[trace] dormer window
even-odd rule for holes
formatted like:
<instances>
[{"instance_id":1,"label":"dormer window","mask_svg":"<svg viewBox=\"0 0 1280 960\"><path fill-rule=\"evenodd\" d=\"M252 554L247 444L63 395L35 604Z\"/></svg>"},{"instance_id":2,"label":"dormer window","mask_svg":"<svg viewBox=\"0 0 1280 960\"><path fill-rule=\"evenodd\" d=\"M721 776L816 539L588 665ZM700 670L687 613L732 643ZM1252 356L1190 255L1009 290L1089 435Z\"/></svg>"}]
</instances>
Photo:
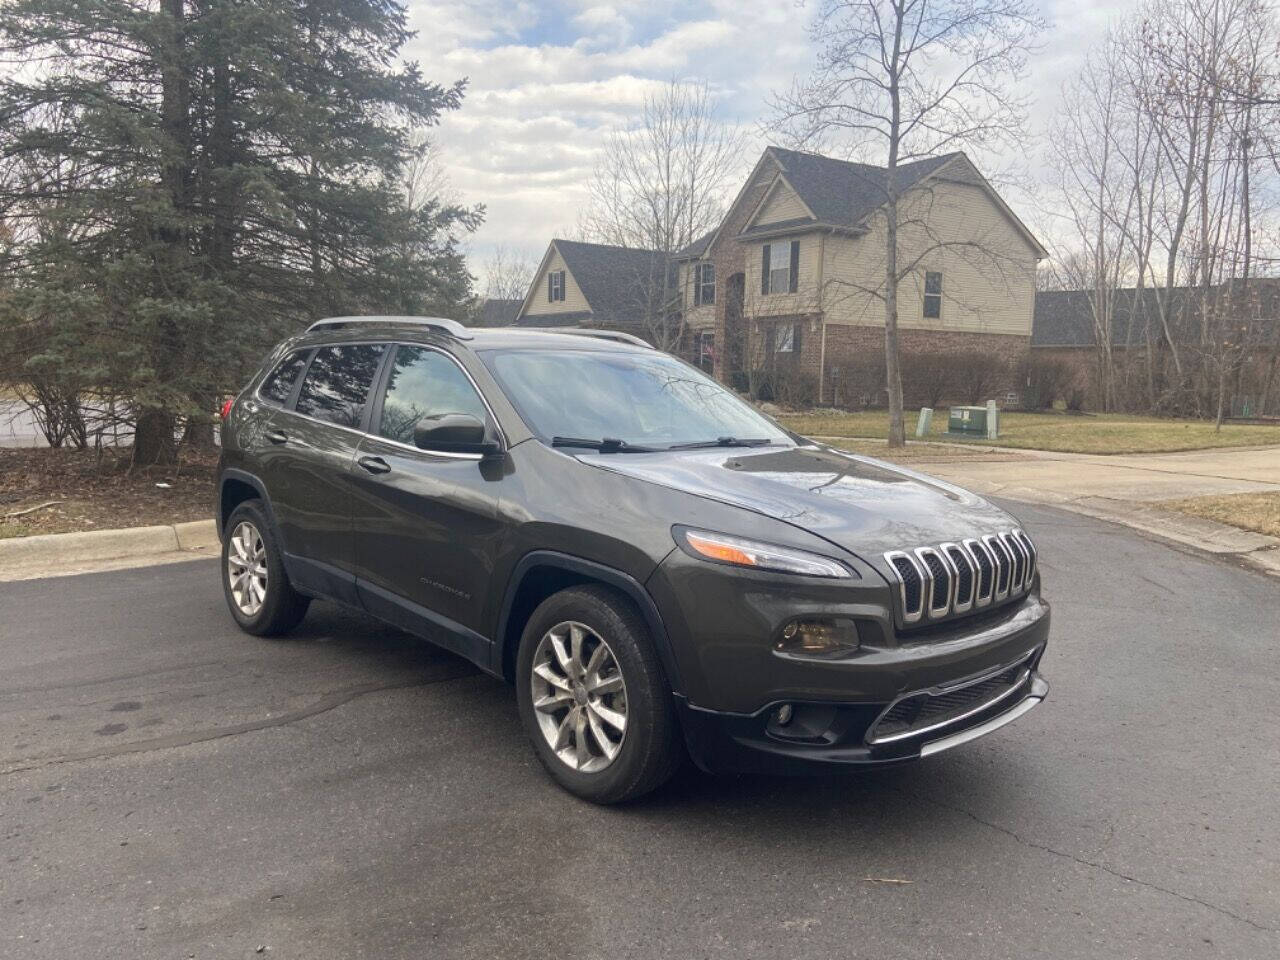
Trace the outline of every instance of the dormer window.
<instances>
[{"instance_id":1,"label":"dormer window","mask_svg":"<svg viewBox=\"0 0 1280 960\"><path fill-rule=\"evenodd\" d=\"M565 270L549 272L548 277L548 302L565 301Z\"/></svg>"},{"instance_id":2,"label":"dormer window","mask_svg":"<svg viewBox=\"0 0 1280 960\"><path fill-rule=\"evenodd\" d=\"M799 241L790 240L765 244L762 248L761 294L796 292L798 287Z\"/></svg>"},{"instance_id":3,"label":"dormer window","mask_svg":"<svg viewBox=\"0 0 1280 960\"><path fill-rule=\"evenodd\" d=\"M694 264L694 306L715 304L715 268L713 263L707 262Z\"/></svg>"}]
</instances>

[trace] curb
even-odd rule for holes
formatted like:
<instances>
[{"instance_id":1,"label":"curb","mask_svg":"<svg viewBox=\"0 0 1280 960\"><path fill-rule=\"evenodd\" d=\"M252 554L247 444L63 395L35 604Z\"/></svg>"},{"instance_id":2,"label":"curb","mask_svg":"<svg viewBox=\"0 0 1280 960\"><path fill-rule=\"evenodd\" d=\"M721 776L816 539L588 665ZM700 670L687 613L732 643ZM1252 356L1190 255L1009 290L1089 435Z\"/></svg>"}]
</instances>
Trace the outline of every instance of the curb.
<instances>
[{"instance_id":1,"label":"curb","mask_svg":"<svg viewBox=\"0 0 1280 960\"><path fill-rule=\"evenodd\" d=\"M75 572L85 572L101 564L117 566L123 561L139 558L148 560L196 559L202 556L214 556L220 547L215 522L211 519L176 524L61 534L49 534L0 540L0 580L13 580Z\"/></svg>"}]
</instances>

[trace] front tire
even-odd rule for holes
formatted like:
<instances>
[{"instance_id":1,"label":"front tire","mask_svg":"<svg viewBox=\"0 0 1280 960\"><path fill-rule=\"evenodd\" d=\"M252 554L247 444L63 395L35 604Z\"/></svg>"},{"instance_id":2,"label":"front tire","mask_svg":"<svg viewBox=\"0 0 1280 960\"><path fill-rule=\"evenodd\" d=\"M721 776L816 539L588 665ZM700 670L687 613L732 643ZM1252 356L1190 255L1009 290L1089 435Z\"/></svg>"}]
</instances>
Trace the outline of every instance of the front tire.
<instances>
[{"instance_id":1,"label":"front tire","mask_svg":"<svg viewBox=\"0 0 1280 960\"><path fill-rule=\"evenodd\" d=\"M304 617L310 601L293 588L284 569L283 558L261 500L252 499L239 504L228 519L222 547L221 565L224 593L230 612L242 630L257 636L277 636L292 630Z\"/></svg>"},{"instance_id":2,"label":"front tire","mask_svg":"<svg viewBox=\"0 0 1280 960\"><path fill-rule=\"evenodd\" d=\"M683 755L671 691L653 647L646 624L631 603L613 590L595 585L570 588L548 598L534 611L523 632L517 662L517 695L522 722L544 767L562 787L582 798L602 805L632 800L656 789L675 772Z\"/></svg>"}]
</instances>

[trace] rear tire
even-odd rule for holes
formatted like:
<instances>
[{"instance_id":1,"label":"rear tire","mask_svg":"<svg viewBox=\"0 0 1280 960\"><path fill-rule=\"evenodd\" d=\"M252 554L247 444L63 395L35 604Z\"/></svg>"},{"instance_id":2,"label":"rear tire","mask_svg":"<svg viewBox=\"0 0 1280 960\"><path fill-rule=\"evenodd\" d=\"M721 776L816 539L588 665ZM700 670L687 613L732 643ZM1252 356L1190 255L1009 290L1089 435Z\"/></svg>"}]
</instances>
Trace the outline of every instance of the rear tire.
<instances>
[{"instance_id":1,"label":"rear tire","mask_svg":"<svg viewBox=\"0 0 1280 960\"><path fill-rule=\"evenodd\" d=\"M221 555L221 572L224 594L231 614L243 631L258 636L277 636L292 630L305 616L310 600L292 588L284 567L282 554L261 500L249 499L234 508L226 524Z\"/></svg>"},{"instance_id":2,"label":"rear tire","mask_svg":"<svg viewBox=\"0 0 1280 960\"><path fill-rule=\"evenodd\" d=\"M670 687L655 652L646 623L628 599L606 587L592 585L569 588L548 598L534 611L523 632L516 667L517 698L522 721L543 766L562 787L579 797L602 805L637 799L662 785L676 771L684 755Z\"/></svg>"}]
</instances>

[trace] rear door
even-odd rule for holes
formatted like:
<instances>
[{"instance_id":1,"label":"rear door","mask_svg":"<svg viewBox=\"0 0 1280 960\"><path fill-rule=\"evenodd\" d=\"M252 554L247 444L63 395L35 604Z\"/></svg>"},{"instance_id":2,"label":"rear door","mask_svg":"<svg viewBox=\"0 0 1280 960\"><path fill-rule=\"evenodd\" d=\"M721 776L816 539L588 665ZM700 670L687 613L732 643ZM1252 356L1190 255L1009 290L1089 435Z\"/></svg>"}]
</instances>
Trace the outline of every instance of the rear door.
<instances>
[{"instance_id":1,"label":"rear door","mask_svg":"<svg viewBox=\"0 0 1280 960\"><path fill-rule=\"evenodd\" d=\"M497 516L504 471L501 457L484 461L477 455L419 450L413 443L414 426L424 417L448 413L464 413L493 422L493 417L472 380L453 356L434 347L401 343L388 360L383 387L371 413L368 436L358 446L354 476L353 518L358 585L362 602L372 613L424 634L472 659L487 660L488 641L481 637L494 559L504 531Z\"/></svg>"},{"instance_id":2,"label":"rear door","mask_svg":"<svg viewBox=\"0 0 1280 960\"><path fill-rule=\"evenodd\" d=\"M267 488L290 575L301 588L354 603L358 602L354 586L354 545L351 532L352 466L369 411L369 399L387 346L382 342L323 346L316 349L292 404L274 413L261 442L262 477Z\"/></svg>"}]
</instances>

